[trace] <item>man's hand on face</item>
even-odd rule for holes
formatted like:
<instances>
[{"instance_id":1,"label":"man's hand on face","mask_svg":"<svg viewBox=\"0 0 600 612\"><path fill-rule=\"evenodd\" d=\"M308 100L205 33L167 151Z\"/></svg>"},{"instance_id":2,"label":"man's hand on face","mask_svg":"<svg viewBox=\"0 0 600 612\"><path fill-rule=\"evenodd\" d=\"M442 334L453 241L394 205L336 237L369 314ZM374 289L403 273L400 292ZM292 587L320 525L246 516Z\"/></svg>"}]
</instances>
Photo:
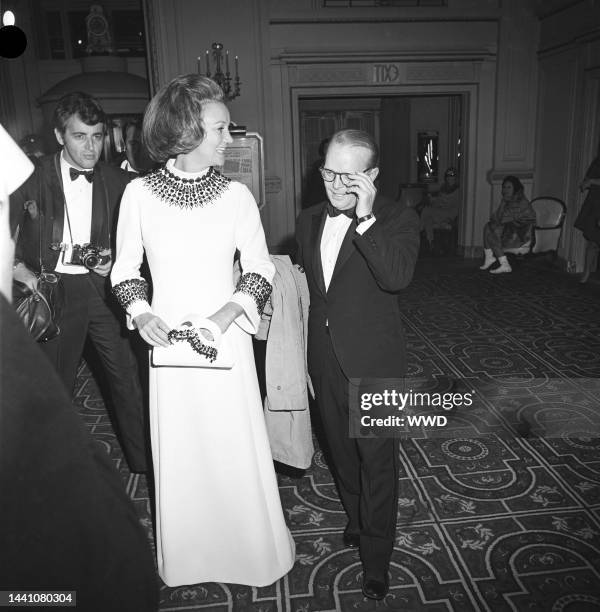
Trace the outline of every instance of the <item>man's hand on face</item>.
<instances>
[{"instance_id":1,"label":"man's hand on face","mask_svg":"<svg viewBox=\"0 0 600 612\"><path fill-rule=\"evenodd\" d=\"M377 192L375 185L368 172L358 172L348 174L346 185L348 193L354 193L357 198L355 217L361 217L370 214L372 211L374 202Z\"/></svg>"}]
</instances>

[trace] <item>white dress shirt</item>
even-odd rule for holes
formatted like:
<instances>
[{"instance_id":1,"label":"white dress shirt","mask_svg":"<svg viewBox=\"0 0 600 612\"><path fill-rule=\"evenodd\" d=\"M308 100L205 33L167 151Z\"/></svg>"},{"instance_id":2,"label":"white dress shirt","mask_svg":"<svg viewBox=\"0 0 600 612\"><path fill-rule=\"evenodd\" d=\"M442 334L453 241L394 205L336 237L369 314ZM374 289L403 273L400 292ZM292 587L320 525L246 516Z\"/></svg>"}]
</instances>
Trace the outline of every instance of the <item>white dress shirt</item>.
<instances>
[{"instance_id":1,"label":"white dress shirt","mask_svg":"<svg viewBox=\"0 0 600 612\"><path fill-rule=\"evenodd\" d=\"M85 176L78 176L75 180L71 180L69 169L71 165L65 160L63 151L60 157L60 161L63 189L65 197L65 206L62 243L67 245L74 244L82 245L90 242L92 213L93 184L88 181ZM90 273L85 266L77 265L63 265L63 253L61 253L54 271L66 274L79 274Z\"/></svg>"},{"instance_id":2,"label":"white dress shirt","mask_svg":"<svg viewBox=\"0 0 600 612\"><path fill-rule=\"evenodd\" d=\"M127 158L121 162L120 167L122 169L126 171L131 172L138 174L140 173L132 166Z\"/></svg>"},{"instance_id":3,"label":"white dress shirt","mask_svg":"<svg viewBox=\"0 0 600 612\"><path fill-rule=\"evenodd\" d=\"M324 227L320 245L321 256L325 287L328 290L341 246L352 220L343 213L334 217L327 216ZM355 231L362 235L368 228L372 226L376 219L372 218L358 225Z\"/></svg>"}]
</instances>

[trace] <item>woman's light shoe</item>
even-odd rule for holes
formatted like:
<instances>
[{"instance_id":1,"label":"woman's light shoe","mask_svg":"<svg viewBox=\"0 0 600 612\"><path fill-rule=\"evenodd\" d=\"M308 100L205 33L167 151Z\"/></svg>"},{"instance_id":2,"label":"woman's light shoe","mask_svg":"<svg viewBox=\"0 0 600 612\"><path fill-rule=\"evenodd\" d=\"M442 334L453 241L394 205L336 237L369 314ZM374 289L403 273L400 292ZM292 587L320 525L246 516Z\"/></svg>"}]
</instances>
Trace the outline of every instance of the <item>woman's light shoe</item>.
<instances>
[{"instance_id":1,"label":"woman's light shoe","mask_svg":"<svg viewBox=\"0 0 600 612\"><path fill-rule=\"evenodd\" d=\"M494 264L496 260L496 258L493 253L493 250L485 247L484 252L484 261L483 265L481 265L479 269L482 270L487 270L490 266Z\"/></svg>"},{"instance_id":2,"label":"woman's light shoe","mask_svg":"<svg viewBox=\"0 0 600 612\"><path fill-rule=\"evenodd\" d=\"M509 263L502 263L499 267L489 271L492 274L508 273L512 272L512 269Z\"/></svg>"}]
</instances>

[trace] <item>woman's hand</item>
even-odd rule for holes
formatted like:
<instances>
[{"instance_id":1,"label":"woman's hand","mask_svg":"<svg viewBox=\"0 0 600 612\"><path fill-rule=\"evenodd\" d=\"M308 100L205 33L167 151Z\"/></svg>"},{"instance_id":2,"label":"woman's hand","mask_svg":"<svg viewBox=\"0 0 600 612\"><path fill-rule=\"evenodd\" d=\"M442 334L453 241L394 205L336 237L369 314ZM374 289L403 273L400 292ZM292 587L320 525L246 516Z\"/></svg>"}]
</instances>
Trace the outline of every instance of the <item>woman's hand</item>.
<instances>
[{"instance_id":1,"label":"woman's hand","mask_svg":"<svg viewBox=\"0 0 600 612\"><path fill-rule=\"evenodd\" d=\"M21 282L28 286L32 291L36 291L38 284L38 278L34 272L29 269L26 265L20 262L15 265L13 272L13 279Z\"/></svg>"},{"instance_id":2,"label":"woman's hand","mask_svg":"<svg viewBox=\"0 0 600 612\"><path fill-rule=\"evenodd\" d=\"M243 313L243 308L238 304L234 302L227 302L226 304L212 315L207 318L218 326L218 327L223 335L229 327L238 316Z\"/></svg>"},{"instance_id":3,"label":"woman's hand","mask_svg":"<svg viewBox=\"0 0 600 612\"><path fill-rule=\"evenodd\" d=\"M147 312L136 316L133 320L134 325L136 326L141 336L146 342L152 346L160 346L167 347L171 344L168 338L168 333L172 330L161 318L151 313Z\"/></svg>"}]
</instances>

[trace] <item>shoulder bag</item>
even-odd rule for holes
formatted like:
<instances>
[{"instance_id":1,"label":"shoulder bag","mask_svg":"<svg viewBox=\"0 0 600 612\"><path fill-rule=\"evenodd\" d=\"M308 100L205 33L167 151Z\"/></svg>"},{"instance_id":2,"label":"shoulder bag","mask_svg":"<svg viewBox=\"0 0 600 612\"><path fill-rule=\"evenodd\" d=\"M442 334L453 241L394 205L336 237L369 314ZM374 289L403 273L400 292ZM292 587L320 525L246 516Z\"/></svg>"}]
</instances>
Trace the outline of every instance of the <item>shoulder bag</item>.
<instances>
[{"instance_id":1,"label":"shoulder bag","mask_svg":"<svg viewBox=\"0 0 600 612\"><path fill-rule=\"evenodd\" d=\"M37 277L38 281L36 290L30 289L26 284L13 279L13 304L19 317L35 341L43 342L56 337L60 332L60 324L64 302L64 289L59 274L45 271L42 256L42 237L43 213L41 205L38 209L39 219L39 233L38 246L39 272L33 272ZM15 243L19 243L20 227L18 227ZM40 179L40 200L42 194L41 177ZM29 200L30 205L36 203Z\"/></svg>"}]
</instances>

